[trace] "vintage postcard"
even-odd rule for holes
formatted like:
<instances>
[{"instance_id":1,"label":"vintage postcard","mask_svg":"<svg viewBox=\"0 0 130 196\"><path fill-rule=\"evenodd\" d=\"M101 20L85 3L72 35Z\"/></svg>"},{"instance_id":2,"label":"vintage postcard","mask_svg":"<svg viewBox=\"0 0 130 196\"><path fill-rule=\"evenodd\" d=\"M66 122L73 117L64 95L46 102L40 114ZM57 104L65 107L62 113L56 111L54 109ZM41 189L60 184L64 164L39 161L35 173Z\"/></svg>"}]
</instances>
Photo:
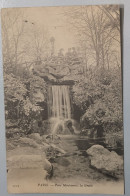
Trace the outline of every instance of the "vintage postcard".
<instances>
[{"instance_id":1,"label":"vintage postcard","mask_svg":"<svg viewBox=\"0 0 130 196\"><path fill-rule=\"evenodd\" d=\"M9 193L59 193L124 194L124 161L123 132L122 87L121 39L120 10L118 5L101 5L97 6L74 6L52 7L22 8L8 8L2 9L2 35L3 57L4 84L5 102L6 135L7 163L7 185Z\"/></svg>"}]
</instances>

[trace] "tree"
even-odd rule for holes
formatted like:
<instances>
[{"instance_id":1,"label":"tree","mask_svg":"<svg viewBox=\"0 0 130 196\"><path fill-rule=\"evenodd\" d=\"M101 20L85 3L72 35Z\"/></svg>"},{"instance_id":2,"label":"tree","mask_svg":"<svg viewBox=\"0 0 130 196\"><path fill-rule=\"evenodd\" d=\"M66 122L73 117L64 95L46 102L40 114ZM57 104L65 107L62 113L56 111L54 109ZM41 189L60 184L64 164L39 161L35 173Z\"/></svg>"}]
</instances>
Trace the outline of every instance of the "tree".
<instances>
[{"instance_id":1,"label":"tree","mask_svg":"<svg viewBox=\"0 0 130 196\"><path fill-rule=\"evenodd\" d=\"M43 58L47 55L45 52L48 48L48 35L45 29L38 29L36 24L34 27L34 23L31 23L26 19L25 14L20 8L15 9L9 8L11 9L4 9L2 12L2 19L3 53L4 75L5 92L6 119L15 119L15 122L18 122L20 127L26 128L24 130L30 129L32 121L37 117L44 108L37 105L40 96L40 101L46 99L46 86L43 79L39 77L35 77L31 71L30 67L33 65L37 66L38 60Z\"/></svg>"},{"instance_id":2,"label":"tree","mask_svg":"<svg viewBox=\"0 0 130 196\"><path fill-rule=\"evenodd\" d=\"M110 19L104 10L105 9L106 11L106 6L82 6L75 9L71 9L71 12L67 13L69 17L69 22L71 23L72 27L72 31L76 34L79 45L84 51L84 54L86 54L87 64L87 66L92 66L96 65L97 68L110 68L112 65L113 60L116 61L112 54L114 50L114 54L116 51L117 57L119 53L120 55L119 47L120 49L120 33L117 29L114 24L110 24ZM118 17L116 20L116 24L120 22ZM111 10L109 10L109 15L111 12ZM117 10L117 11L119 15L119 10Z\"/></svg>"},{"instance_id":3,"label":"tree","mask_svg":"<svg viewBox=\"0 0 130 196\"><path fill-rule=\"evenodd\" d=\"M3 9L2 14L2 22L3 50L3 58L5 71L9 72L9 71L14 73L14 72L19 75L22 70L26 69L28 72L31 66L41 62L49 54L50 50L49 34L47 30L43 27L40 27L36 24L32 22L27 19L26 12L19 8L15 9L9 8L11 9Z\"/></svg>"},{"instance_id":4,"label":"tree","mask_svg":"<svg viewBox=\"0 0 130 196\"><path fill-rule=\"evenodd\" d=\"M24 19L24 13L20 10L22 9L3 9L2 12L2 25L3 49L3 59L5 66L4 65L5 71L11 69L10 71L17 72L18 68L18 66L17 66L20 61L21 57L23 56L25 51L23 51L21 46L22 44L22 38L25 32L24 33L24 29L25 25L23 21Z\"/></svg>"},{"instance_id":5,"label":"tree","mask_svg":"<svg viewBox=\"0 0 130 196\"><path fill-rule=\"evenodd\" d=\"M109 19L108 23L107 24L108 26L112 26L118 30L120 34L120 17L119 6L117 5L108 5L106 6L99 6L99 7L106 15Z\"/></svg>"},{"instance_id":6,"label":"tree","mask_svg":"<svg viewBox=\"0 0 130 196\"><path fill-rule=\"evenodd\" d=\"M24 60L26 59L27 63L29 61L34 62L34 64L38 64L37 65L42 63L46 57L48 57L51 51L50 45L49 34L48 30L43 27L44 26L39 27L39 26L35 24L31 25L32 26L28 25L27 29L28 35L27 33L27 38L24 39L26 39L24 43L25 43L24 48L24 49L26 52L25 57L24 55Z\"/></svg>"}]
</instances>

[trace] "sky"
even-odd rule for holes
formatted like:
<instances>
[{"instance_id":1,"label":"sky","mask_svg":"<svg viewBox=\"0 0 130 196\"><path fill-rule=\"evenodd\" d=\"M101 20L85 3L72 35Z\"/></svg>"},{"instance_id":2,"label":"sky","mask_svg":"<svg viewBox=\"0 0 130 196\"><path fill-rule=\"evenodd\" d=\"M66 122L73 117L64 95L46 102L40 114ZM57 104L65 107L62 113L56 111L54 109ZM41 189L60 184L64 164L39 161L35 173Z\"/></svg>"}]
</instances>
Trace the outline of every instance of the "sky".
<instances>
[{"instance_id":1,"label":"sky","mask_svg":"<svg viewBox=\"0 0 130 196\"><path fill-rule=\"evenodd\" d=\"M74 46L76 41L70 26L67 22L66 19L65 15L62 13L64 13L64 9L66 9L67 8L59 7L41 7L39 8L24 8L25 15L27 20L34 23L36 27L39 26L43 26L48 29L49 33L50 31L50 36L53 36L55 39L55 49L57 52L60 48L64 48L65 51L69 50L67 49Z\"/></svg>"},{"instance_id":2,"label":"sky","mask_svg":"<svg viewBox=\"0 0 130 196\"><path fill-rule=\"evenodd\" d=\"M29 33L34 30L33 29L37 31L40 26L43 30L42 26L45 29L47 29L48 37L50 38L53 36L55 39L55 52L56 56L60 48L63 48L65 54L69 47L70 48L76 46L77 39L76 38L76 34L69 21L69 17L65 17L73 10L71 9L79 9L79 6L73 6L73 8L71 6L67 7L68 6L62 7L46 7L18 8L12 8L6 9L10 10L9 14L7 10L7 19L10 25L10 21L8 19L8 14L9 15L11 16L9 18L12 18L12 24L14 24L14 20L16 23L15 16L16 15L17 16L19 13L19 17L15 26L13 29L13 35L15 32L15 28L17 33L17 26L22 26L23 22L27 21L28 22L24 23L24 28L28 31L25 31L24 38L20 44L21 44L21 49L25 41L27 44L27 39L29 39ZM91 59L90 54L89 56L89 60L91 65L93 62L93 55ZM21 14L20 9L24 14L24 16ZM31 37L30 37L32 41L33 41ZM16 14L15 14L15 10L16 12ZM66 15L64 14L67 13ZM28 46L30 45L25 45ZM119 46L118 47L120 50Z\"/></svg>"}]
</instances>

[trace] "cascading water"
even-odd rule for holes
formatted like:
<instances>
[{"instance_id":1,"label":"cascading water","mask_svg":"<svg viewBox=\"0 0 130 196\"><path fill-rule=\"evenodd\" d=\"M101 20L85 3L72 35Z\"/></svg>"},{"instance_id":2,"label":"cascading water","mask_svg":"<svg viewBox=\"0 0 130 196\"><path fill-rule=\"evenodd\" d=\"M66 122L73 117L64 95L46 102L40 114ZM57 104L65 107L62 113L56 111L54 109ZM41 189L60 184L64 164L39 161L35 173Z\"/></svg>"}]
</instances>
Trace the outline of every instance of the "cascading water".
<instances>
[{"instance_id":1,"label":"cascading water","mask_svg":"<svg viewBox=\"0 0 130 196\"><path fill-rule=\"evenodd\" d=\"M51 122L51 131L52 133L56 133L58 129L60 129L61 127L62 130L65 129L65 121L71 119L71 103L70 94L70 90L69 86L65 85L51 85L53 86L49 86L48 93L48 115Z\"/></svg>"},{"instance_id":2,"label":"cascading water","mask_svg":"<svg viewBox=\"0 0 130 196\"><path fill-rule=\"evenodd\" d=\"M70 91L69 86L65 85L53 85L49 87L48 102L48 107L49 117L57 118L62 119L71 119L71 108L70 95Z\"/></svg>"}]
</instances>

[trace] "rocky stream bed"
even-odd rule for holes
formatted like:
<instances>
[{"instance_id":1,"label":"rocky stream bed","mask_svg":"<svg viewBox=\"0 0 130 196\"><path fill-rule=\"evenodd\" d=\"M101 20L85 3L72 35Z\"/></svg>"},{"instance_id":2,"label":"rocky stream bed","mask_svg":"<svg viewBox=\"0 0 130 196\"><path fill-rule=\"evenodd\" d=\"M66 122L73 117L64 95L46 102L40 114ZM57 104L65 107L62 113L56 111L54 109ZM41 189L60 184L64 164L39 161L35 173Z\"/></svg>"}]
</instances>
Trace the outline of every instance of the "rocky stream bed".
<instances>
[{"instance_id":1,"label":"rocky stream bed","mask_svg":"<svg viewBox=\"0 0 130 196\"><path fill-rule=\"evenodd\" d=\"M103 147L101 141L93 140L89 140L88 138L82 137L78 135L46 136L41 136L37 133L33 133L27 137L21 137L11 138L7 140L7 179L11 184L15 184L20 183L24 181L25 184L29 182L37 183L41 183L47 181L57 183L75 182L76 183L86 183L91 186L94 183L104 182L102 183L113 182L111 183L119 182L123 180L123 156L118 154L114 151L111 152L107 149Z\"/></svg>"}]
</instances>

